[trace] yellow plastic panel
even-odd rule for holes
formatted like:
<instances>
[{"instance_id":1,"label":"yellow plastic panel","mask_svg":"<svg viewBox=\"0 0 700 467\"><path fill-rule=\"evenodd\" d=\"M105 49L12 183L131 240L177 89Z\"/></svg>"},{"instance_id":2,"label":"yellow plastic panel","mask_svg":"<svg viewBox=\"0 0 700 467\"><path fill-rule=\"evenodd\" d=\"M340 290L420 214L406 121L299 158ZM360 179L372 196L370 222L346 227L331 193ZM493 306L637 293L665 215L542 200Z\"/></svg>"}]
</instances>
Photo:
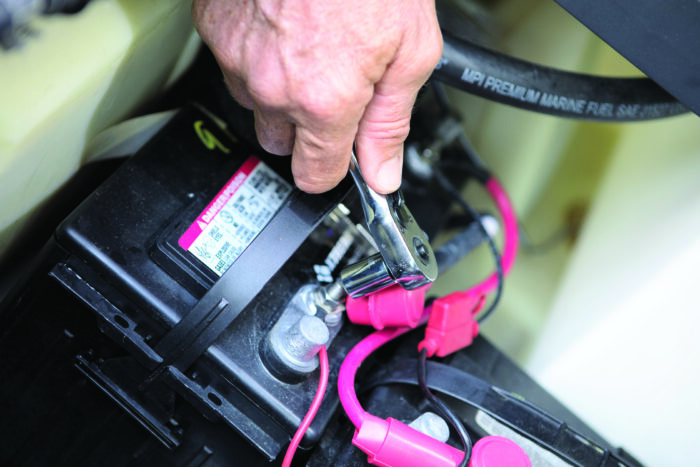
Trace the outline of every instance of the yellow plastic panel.
<instances>
[{"instance_id":1,"label":"yellow plastic panel","mask_svg":"<svg viewBox=\"0 0 700 467\"><path fill-rule=\"evenodd\" d=\"M80 165L84 147L94 134L127 116L174 79L173 73L181 73L192 56L193 47L196 43L189 12L189 3L178 0L93 0L80 13L73 15L56 15L39 18L31 25L34 32L20 47L0 52L0 159L0 256L35 207L71 176Z\"/></svg>"},{"instance_id":2,"label":"yellow plastic panel","mask_svg":"<svg viewBox=\"0 0 700 467\"><path fill-rule=\"evenodd\" d=\"M627 447L649 465L699 465L700 459L692 435L700 429L700 405L696 402L699 383L700 340L696 337L700 322L696 285L700 263L700 193L698 179L700 172L700 119L693 115L664 121L627 125L566 270L552 307L550 316L527 367L537 378L608 438Z\"/></svg>"}]
</instances>

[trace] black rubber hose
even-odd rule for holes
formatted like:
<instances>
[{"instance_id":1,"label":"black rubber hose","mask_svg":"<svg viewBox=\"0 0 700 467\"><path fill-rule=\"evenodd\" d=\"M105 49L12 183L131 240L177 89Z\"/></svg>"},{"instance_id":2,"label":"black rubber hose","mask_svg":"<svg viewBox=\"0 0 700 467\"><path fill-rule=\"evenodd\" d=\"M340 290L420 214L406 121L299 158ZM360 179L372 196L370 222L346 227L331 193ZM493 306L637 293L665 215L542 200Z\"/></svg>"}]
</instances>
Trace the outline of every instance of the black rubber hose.
<instances>
[{"instance_id":1,"label":"black rubber hose","mask_svg":"<svg viewBox=\"0 0 700 467\"><path fill-rule=\"evenodd\" d=\"M463 258L469 253L481 245L484 239L480 226L476 221L472 220L463 230L453 235L449 240L434 251L439 273L442 274L453 267L457 262Z\"/></svg>"},{"instance_id":2,"label":"black rubber hose","mask_svg":"<svg viewBox=\"0 0 700 467\"><path fill-rule=\"evenodd\" d=\"M501 256L496 247L493 239L481 222L477 222L477 226L486 240L494 259L497 278L497 286L495 295L488 309L477 318L477 323L482 324L492 315L499 303L502 296L504 279L504 274ZM443 189L447 192L462 209L474 219L480 219L479 215L464 199L456 188L450 182L441 170L437 168L434 171L434 176Z\"/></svg>"},{"instance_id":3,"label":"black rubber hose","mask_svg":"<svg viewBox=\"0 0 700 467\"><path fill-rule=\"evenodd\" d=\"M559 70L511 57L464 40L458 39L443 31L444 46L442 60L433 74L433 78L472 94L520 108L557 116L588 120L621 122L647 120L672 116L688 112L687 108L649 78L624 78L602 77Z\"/></svg>"}]
</instances>

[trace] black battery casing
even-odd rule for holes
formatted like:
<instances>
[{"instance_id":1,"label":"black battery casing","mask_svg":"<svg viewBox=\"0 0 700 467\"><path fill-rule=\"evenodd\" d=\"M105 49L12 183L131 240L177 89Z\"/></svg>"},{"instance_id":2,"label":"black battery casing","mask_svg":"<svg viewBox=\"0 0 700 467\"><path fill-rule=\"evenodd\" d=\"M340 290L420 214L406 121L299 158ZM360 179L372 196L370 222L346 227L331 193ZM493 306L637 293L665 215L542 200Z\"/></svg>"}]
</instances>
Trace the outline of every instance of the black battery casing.
<instances>
[{"instance_id":1,"label":"black battery casing","mask_svg":"<svg viewBox=\"0 0 700 467\"><path fill-rule=\"evenodd\" d=\"M322 195L310 195L293 188L278 211L220 278L177 241L251 155L259 159L293 187L289 158L269 155L222 126L221 120L193 104L178 112L165 127L82 203L56 230L27 286L5 302L0 320L5 338L0 340L2 374L21 375L0 385L3 412L18 426L12 436L3 436L0 462L4 465L92 465L75 443L102 452L100 465L124 465L122 455L110 455L116 442L138 465L198 465L231 465L229 460L241 458L241 465L266 464L280 454L308 409L318 381L318 371L290 384L272 375L259 356L266 335L298 288L315 280L313 264L322 262L330 247L307 238L348 193L349 181ZM302 443L302 449L315 443L338 406L337 393L331 389ZM340 361L361 333L346 326L329 350L332 389ZM48 446L66 431L68 412L88 428L70 440L62 439L60 449L27 450L27 445ZM38 339L58 347L50 360L33 343ZM58 388L40 402L31 397L49 386ZM146 429L123 429L130 418ZM118 417L120 424L105 423Z\"/></svg>"}]
</instances>

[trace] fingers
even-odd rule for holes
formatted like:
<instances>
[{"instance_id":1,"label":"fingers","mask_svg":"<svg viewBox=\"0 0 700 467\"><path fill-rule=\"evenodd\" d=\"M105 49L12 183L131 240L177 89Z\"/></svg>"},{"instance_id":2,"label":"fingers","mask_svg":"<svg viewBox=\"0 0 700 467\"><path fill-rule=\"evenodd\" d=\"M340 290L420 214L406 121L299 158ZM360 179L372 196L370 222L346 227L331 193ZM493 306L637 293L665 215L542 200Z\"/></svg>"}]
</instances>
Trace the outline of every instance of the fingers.
<instances>
[{"instance_id":1,"label":"fingers","mask_svg":"<svg viewBox=\"0 0 700 467\"><path fill-rule=\"evenodd\" d=\"M284 111L264 109L254 105L255 128L258 141L265 150L273 154L282 155L287 155L291 154L293 149L295 136L295 128Z\"/></svg>"},{"instance_id":2,"label":"fingers","mask_svg":"<svg viewBox=\"0 0 700 467\"><path fill-rule=\"evenodd\" d=\"M224 73L224 80L231 94L240 105L254 111L256 135L261 146L270 153L278 155L288 155L292 153L294 141L295 129L286 112L278 109L265 108L257 104L248 90L245 82L238 78L233 73Z\"/></svg>"},{"instance_id":3,"label":"fingers","mask_svg":"<svg viewBox=\"0 0 700 467\"><path fill-rule=\"evenodd\" d=\"M254 101L247 89L246 85L242 80L238 78L232 73L228 73L224 72L224 80L231 94L240 105L250 110L254 110Z\"/></svg>"},{"instance_id":4,"label":"fingers","mask_svg":"<svg viewBox=\"0 0 700 467\"><path fill-rule=\"evenodd\" d=\"M299 189L314 193L325 191L336 185L346 174L353 142L357 144L359 164L369 185L379 192L386 193L396 190L400 184L403 143L408 133L412 107L418 91L441 56L441 40L433 0L358 0L361 7L350 9L340 0L312 0L253 2L242 0L194 0L193 19L202 38L211 48L234 98L242 105L254 110L256 132L262 147L273 154L293 154L292 169Z\"/></svg>"},{"instance_id":5,"label":"fingers","mask_svg":"<svg viewBox=\"0 0 700 467\"><path fill-rule=\"evenodd\" d=\"M355 76L349 80L341 79L332 82L328 81L321 87L318 82L306 83L296 89L298 96L302 96L297 107L292 113L295 118L296 129L292 162L292 169L296 185L302 190L311 193L321 193L334 187L347 175L353 146L361 117L367 104L372 99L373 88L370 83Z\"/></svg>"},{"instance_id":6,"label":"fingers","mask_svg":"<svg viewBox=\"0 0 700 467\"><path fill-rule=\"evenodd\" d=\"M319 132L306 127L297 126L294 145L294 151L292 161L292 169L297 187L303 191L310 193L320 193L330 190L335 186L347 175L356 127L327 132Z\"/></svg>"},{"instance_id":7,"label":"fingers","mask_svg":"<svg viewBox=\"0 0 700 467\"><path fill-rule=\"evenodd\" d=\"M429 28L417 27L407 34L393 61L389 65L382 77L374 86L374 94L359 123L356 144L358 161L364 177L370 187L380 193L391 193L400 187L403 152L403 144L409 132L412 109L419 91L439 61L442 51L442 40L439 28L436 22ZM425 14L424 18L430 18L431 14Z\"/></svg>"},{"instance_id":8,"label":"fingers","mask_svg":"<svg viewBox=\"0 0 700 467\"><path fill-rule=\"evenodd\" d=\"M403 143L409 132L409 124L415 93L398 92L394 89L387 90L379 83L375 88L375 94L367 107L359 125L356 140L357 155L360 168L366 181L371 188L380 193L390 193L398 189L401 181L401 174L403 150Z\"/></svg>"}]
</instances>

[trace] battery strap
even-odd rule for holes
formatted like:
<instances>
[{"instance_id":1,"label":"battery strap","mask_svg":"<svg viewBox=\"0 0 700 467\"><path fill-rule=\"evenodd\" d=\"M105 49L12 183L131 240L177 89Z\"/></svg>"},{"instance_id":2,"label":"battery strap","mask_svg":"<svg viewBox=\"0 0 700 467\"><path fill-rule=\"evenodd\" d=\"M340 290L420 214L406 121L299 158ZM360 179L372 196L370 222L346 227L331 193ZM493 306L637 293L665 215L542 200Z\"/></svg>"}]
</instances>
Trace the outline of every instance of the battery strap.
<instances>
[{"instance_id":1,"label":"battery strap","mask_svg":"<svg viewBox=\"0 0 700 467\"><path fill-rule=\"evenodd\" d=\"M191 310L155 345L154 349L163 359L163 363L154 371L149 380L158 376L170 365L183 372L205 352L253 299L270 279L296 251L331 208L341 202L347 190L345 182L342 187L322 195L311 195L295 190L285 205L272 219L268 225Z\"/></svg>"}]
</instances>

